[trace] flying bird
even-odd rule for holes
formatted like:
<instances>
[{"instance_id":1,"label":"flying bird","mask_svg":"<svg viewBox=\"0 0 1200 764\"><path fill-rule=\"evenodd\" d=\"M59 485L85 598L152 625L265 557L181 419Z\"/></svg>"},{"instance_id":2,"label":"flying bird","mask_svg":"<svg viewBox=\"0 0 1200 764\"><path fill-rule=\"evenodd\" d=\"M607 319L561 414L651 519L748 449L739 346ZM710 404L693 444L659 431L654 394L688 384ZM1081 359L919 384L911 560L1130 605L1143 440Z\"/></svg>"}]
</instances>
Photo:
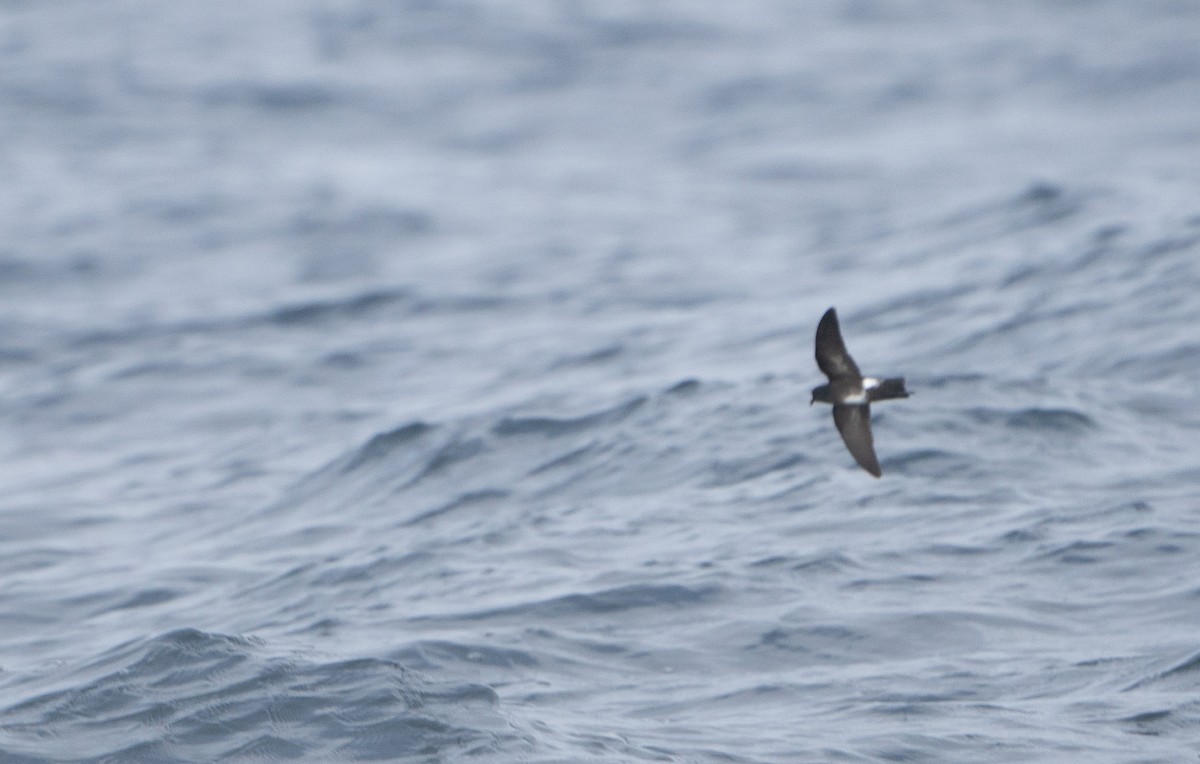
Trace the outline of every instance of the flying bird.
<instances>
[{"instance_id":1,"label":"flying bird","mask_svg":"<svg viewBox=\"0 0 1200 764\"><path fill-rule=\"evenodd\" d=\"M820 402L832 404L834 422L849 452L863 469L878 478L882 473L874 448L870 420L870 403L874 401L909 397L903 377L881 379L863 376L847 351L841 335L836 310L831 306L822 317L817 328L815 344L815 358L820 369L830 381L813 389L810 404Z\"/></svg>"}]
</instances>

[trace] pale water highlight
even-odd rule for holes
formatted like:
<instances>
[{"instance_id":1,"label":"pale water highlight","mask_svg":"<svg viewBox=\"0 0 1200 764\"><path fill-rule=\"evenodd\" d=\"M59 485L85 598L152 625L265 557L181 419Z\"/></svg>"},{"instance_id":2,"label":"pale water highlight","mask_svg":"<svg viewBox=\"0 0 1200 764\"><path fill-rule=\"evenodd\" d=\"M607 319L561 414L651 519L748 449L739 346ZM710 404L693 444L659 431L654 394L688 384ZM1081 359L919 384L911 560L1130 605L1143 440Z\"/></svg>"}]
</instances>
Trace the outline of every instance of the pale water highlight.
<instances>
[{"instance_id":1,"label":"pale water highlight","mask_svg":"<svg viewBox=\"0 0 1200 764\"><path fill-rule=\"evenodd\" d=\"M1196 408L1200 313L1200 10L1183 2L544 2L263 0L196 3L0 3L0 761L821 762L1185 762L1200 751L1200 409ZM906 375L911 399L871 408L882 479L858 469L809 391L825 381L813 362L813 327L836 304L851 352L872 375Z\"/></svg>"}]
</instances>

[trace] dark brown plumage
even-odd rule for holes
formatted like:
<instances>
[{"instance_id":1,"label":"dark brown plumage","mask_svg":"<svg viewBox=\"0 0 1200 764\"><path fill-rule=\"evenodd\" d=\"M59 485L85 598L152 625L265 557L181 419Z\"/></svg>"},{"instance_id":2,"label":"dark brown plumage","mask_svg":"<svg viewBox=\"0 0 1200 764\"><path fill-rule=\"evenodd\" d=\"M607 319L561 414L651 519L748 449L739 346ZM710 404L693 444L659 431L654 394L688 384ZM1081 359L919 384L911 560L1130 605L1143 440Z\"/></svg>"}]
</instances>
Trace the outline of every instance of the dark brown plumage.
<instances>
[{"instance_id":1,"label":"dark brown plumage","mask_svg":"<svg viewBox=\"0 0 1200 764\"><path fill-rule=\"evenodd\" d=\"M812 402L832 403L834 421L847 448L860 466L875 477L880 477L882 473L875 451L870 423L870 401L909 397L903 378L878 379L862 376L857 365L847 351L841 335L836 311L831 306L823 316L816 331L815 354L818 367L829 379L829 383L813 389Z\"/></svg>"}]
</instances>

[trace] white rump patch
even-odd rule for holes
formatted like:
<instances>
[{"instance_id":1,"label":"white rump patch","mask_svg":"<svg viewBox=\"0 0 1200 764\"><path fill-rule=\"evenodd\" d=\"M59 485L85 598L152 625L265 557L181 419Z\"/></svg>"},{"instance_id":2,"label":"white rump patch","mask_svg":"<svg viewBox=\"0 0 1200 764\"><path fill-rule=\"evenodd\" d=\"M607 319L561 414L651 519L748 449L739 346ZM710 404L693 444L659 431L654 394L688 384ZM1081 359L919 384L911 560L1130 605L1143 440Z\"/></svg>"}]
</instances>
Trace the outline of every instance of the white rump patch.
<instances>
[{"instance_id":1,"label":"white rump patch","mask_svg":"<svg viewBox=\"0 0 1200 764\"><path fill-rule=\"evenodd\" d=\"M864 391L873 389L880 385L880 380L876 378L864 377L863 380L863 387Z\"/></svg>"}]
</instances>

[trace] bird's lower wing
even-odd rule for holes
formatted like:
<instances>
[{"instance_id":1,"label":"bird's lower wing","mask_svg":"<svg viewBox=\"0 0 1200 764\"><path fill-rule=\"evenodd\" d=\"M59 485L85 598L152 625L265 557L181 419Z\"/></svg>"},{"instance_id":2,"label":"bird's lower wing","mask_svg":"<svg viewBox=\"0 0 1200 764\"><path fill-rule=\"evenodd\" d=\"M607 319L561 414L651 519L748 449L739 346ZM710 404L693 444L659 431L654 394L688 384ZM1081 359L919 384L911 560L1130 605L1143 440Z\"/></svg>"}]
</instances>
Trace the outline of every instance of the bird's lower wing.
<instances>
[{"instance_id":1,"label":"bird's lower wing","mask_svg":"<svg viewBox=\"0 0 1200 764\"><path fill-rule=\"evenodd\" d=\"M834 404L833 409L833 417L838 430L849 451L861 467L876 477L880 477L882 473L873 446L873 440L870 424L870 415L869 404Z\"/></svg>"}]
</instances>

